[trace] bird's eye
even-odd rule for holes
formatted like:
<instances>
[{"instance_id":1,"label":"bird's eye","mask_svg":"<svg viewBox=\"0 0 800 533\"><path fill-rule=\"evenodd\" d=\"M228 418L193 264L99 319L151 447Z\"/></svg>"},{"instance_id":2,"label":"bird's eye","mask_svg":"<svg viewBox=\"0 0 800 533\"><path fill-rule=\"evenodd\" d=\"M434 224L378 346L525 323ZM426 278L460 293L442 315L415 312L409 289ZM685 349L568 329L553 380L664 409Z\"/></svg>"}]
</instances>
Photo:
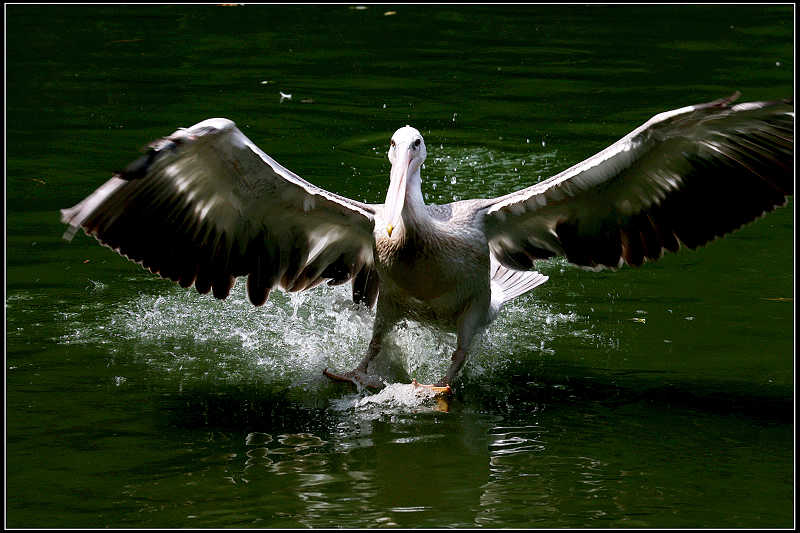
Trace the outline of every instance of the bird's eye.
<instances>
[{"instance_id":1,"label":"bird's eye","mask_svg":"<svg viewBox=\"0 0 800 533\"><path fill-rule=\"evenodd\" d=\"M414 143L415 148L420 146L421 141L420 139L416 139Z\"/></svg>"},{"instance_id":2,"label":"bird's eye","mask_svg":"<svg viewBox=\"0 0 800 533\"><path fill-rule=\"evenodd\" d=\"M390 141L390 145L392 148L396 146L396 144L394 140L393 139Z\"/></svg>"}]
</instances>

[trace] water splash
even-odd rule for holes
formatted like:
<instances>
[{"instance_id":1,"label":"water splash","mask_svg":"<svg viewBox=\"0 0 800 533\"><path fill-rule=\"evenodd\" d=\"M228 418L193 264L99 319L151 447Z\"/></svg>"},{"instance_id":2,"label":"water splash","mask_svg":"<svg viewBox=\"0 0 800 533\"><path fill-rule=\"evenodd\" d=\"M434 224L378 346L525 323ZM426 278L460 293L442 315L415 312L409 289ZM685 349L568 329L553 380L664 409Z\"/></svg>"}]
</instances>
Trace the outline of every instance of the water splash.
<instances>
[{"instance_id":1,"label":"water splash","mask_svg":"<svg viewBox=\"0 0 800 533\"><path fill-rule=\"evenodd\" d=\"M324 285L302 293L273 292L265 306L254 308L247 299L245 283L236 284L228 299L221 301L167 284L158 286L159 293L143 292L129 299L109 300L107 294L90 293L90 299L81 303L79 310L68 308L59 310L56 317L68 331L57 340L62 343L106 344L109 353L132 353L152 369L166 373L178 373L188 380L213 379L237 383L249 380L287 382L321 392L328 383L320 372L325 368L343 371L356 367L365 352L371 335L374 311L353 303L349 286L329 287ZM535 292L507 304L495 323L474 343L464 373L488 379L520 364L520 357L545 359L554 353L553 342L565 334L594 338L598 335L584 317L549 304ZM446 372L456 340L455 335L411 322L402 322L388 338L370 370L390 383L435 382ZM356 394L343 399L340 408L363 410L381 404L390 410L395 407L414 408L435 404L421 392L399 385L376 395Z\"/></svg>"},{"instance_id":2,"label":"water splash","mask_svg":"<svg viewBox=\"0 0 800 533\"><path fill-rule=\"evenodd\" d=\"M556 151L516 154L486 147L443 146L426 160L426 173L423 183L423 188L427 193L426 198L432 203L442 204L462 198L490 197L499 196L520 188L520 184L531 185L556 172L557 158Z\"/></svg>"},{"instance_id":3,"label":"water splash","mask_svg":"<svg viewBox=\"0 0 800 533\"><path fill-rule=\"evenodd\" d=\"M345 288L323 288L304 294L287 294L276 290L264 306L255 309L247 299L245 284L237 283L229 298L223 301L174 287L160 295L144 294L115 308L109 319L109 327L121 338L141 342L151 341L168 346L173 343L176 352L203 346L212 348L220 359L231 357L250 364L254 368L276 377L305 381L316 379L324 366L355 365L359 356L366 348L372 321L372 313L364 307L353 304Z\"/></svg>"},{"instance_id":4,"label":"water splash","mask_svg":"<svg viewBox=\"0 0 800 533\"><path fill-rule=\"evenodd\" d=\"M371 334L374 311L353 303L349 286L329 287L324 285L303 293L273 292L264 306L256 308L249 303L244 283L237 283L228 299L222 301L169 285L158 294L142 293L130 299L110 302L99 295L81 303L76 309L60 309L55 317L68 331L55 340L63 344L111 344L110 352L128 351L137 346L148 355L148 364L159 366L166 371L184 370L205 357L215 359L215 369L203 367L204 371L223 373L227 370L232 377L241 377L244 372L262 372L279 378L302 382L323 381L320 371L326 367L343 370L355 367L364 355ZM394 378L415 377L421 381L429 380L442 371L441 363L447 360L452 341L448 336L417 325L403 323L386 343L385 351L375 361L377 373ZM159 350L153 351L152 344L158 344Z\"/></svg>"},{"instance_id":5,"label":"water splash","mask_svg":"<svg viewBox=\"0 0 800 533\"><path fill-rule=\"evenodd\" d=\"M424 411L441 410L440 404L436 400L435 393L428 388L402 383L393 383L388 385L377 394L354 394L332 400L330 405L335 411L355 413L360 419L371 418L379 418L393 412L402 413L417 411Z\"/></svg>"}]
</instances>

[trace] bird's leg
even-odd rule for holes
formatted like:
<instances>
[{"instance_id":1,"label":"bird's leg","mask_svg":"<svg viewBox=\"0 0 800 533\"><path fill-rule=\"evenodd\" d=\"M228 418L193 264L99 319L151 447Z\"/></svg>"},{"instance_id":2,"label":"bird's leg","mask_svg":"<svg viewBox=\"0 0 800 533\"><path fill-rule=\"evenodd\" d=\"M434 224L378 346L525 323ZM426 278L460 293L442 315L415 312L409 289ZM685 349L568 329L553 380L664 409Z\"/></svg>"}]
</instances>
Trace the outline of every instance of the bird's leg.
<instances>
[{"instance_id":1,"label":"bird's leg","mask_svg":"<svg viewBox=\"0 0 800 533\"><path fill-rule=\"evenodd\" d=\"M451 363L444 377L436 383L432 385L421 385L414 380L413 385L429 388L439 394L451 394L451 384L458 375L466 360L468 349L475 335L481 328L483 324L482 320L485 316L485 310L480 307L476 302L473 302L462 315L458 321L457 334L457 347L451 357Z\"/></svg>"},{"instance_id":2,"label":"bird's leg","mask_svg":"<svg viewBox=\"0 0 800 533\"><path fill-rule=\"evenodd\" d=\"M451 364L445 376L436 383L435 386L442 387L447 387L454 379L457 376L466 360L467 353L466 349L459 346L454 352L451 358Z\"/></svg>"},{"instance_id":3,"label":"bird's leg","mask_svg":"<svg viewBox=\"0 0 800 533\"><path fill-rule=\"evenodd\" d=\"M359 388L366 387L373 389L379 389L384 387L384 384L376 377L367 374L368 365L378 354L382 346L383 339L388 330L382 314L379 309L376 315L372 337L365 356L356 368L350 371L341 374L333 372L326 368L323 372L324 375L335 381L340 381L352 383Z\"/></svg>"},{"instance_id":4,"label":"bird's leg","mask_svg":"<svg viewBox=\"0 0 800 533\"><path fill-rule=\"evenodd\" d=\"M445 376L433 385L424 384L420 384L414 379L412 383L414 386L428 388L439 394L450 394L452 390L450 385L459 372L466 360L467 350L459 344L451 357L451 363Z\"/></svg>"}]
</instances>

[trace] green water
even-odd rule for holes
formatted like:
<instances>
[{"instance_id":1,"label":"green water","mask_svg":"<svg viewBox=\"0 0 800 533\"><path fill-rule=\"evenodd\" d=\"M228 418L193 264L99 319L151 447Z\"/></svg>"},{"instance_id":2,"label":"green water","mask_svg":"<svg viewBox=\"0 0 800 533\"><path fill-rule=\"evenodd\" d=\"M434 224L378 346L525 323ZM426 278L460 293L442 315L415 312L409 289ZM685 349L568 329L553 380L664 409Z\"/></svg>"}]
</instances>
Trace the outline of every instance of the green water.
<instances>
[{"instance_id":1,"label":"green water","mask_svg":"<svg viewBox=\"0 0 800 533\"><path fill-rule=\"evenodd\" d=\"M321 369L353 367L366 349L373 314L350 304L348 290L323 288L290 298L277 291L263 308L251 308L241 282L223 303L159 279L82 235L65 243L57 209L73 205L134 158L149 141L209 117L227 116L272 157L310 181L358 200L381 203L389 177L385 150L392 131L408 123L421 130L429 147L422 188L430 203L504 194L553 174L603 148L656 113L742 91L744 100L781 98L793 94L793 6L367 6L42 6L6 5L6 526L16 527L791 527L794 523L794 415L794 203L697 252L681 252L639 269L593 274L554 260L536 266L551 280L509 307L475 347L446 413L433 402L405 398L402 386L371 397L325 381ZM434 380L447 366L453 338L409 323L399 330L378 362L385 376Z\"/></svg>"}]
</instances>

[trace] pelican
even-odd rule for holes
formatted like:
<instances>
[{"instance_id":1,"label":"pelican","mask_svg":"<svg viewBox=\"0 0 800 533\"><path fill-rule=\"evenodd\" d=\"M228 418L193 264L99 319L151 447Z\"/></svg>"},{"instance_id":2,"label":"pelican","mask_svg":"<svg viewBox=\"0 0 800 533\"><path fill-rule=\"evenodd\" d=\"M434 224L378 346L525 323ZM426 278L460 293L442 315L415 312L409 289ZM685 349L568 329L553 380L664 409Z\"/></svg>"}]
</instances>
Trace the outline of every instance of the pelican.
<instances>
[{"instance_id":1,"label":"pelican","mask_svg":"<svg viewBox=\"0 0 800 533\"><path fill-rule=\"evenodd\" d=\"M456 333L456 341L448 371L438 382L427 386L439 393L449 394L475 336L490 324L504 304L549 280L534 269L535 261L560 256L575 265L592 270L643 265L683 246L693 250L785 204L793 191L793 101L735 103L739 92L730 97L660 113L595 155L543 181L497 198L456 201L443 205L426 205L421 190L421 169L428 151L419 130L403 126L392 135L387 155L392 165L384 204L367 204L319 188L277 163L225 118L211 118L151 143L144 154L72 208L61 210L62 221L69 226L64 236L69 241L79 228L106 246L156 274L220 299L227 297L237 277L247 276L247 296L254 306L262 306L275 286L291 292L309 289L325 281L331 286L351 282L354 302L376 307L373 332L364 359L350 372L322 371L331 379L380 389L381 377L369 374L369 367L392 328L405 318Z\"/></svg>"}]
</instances>

